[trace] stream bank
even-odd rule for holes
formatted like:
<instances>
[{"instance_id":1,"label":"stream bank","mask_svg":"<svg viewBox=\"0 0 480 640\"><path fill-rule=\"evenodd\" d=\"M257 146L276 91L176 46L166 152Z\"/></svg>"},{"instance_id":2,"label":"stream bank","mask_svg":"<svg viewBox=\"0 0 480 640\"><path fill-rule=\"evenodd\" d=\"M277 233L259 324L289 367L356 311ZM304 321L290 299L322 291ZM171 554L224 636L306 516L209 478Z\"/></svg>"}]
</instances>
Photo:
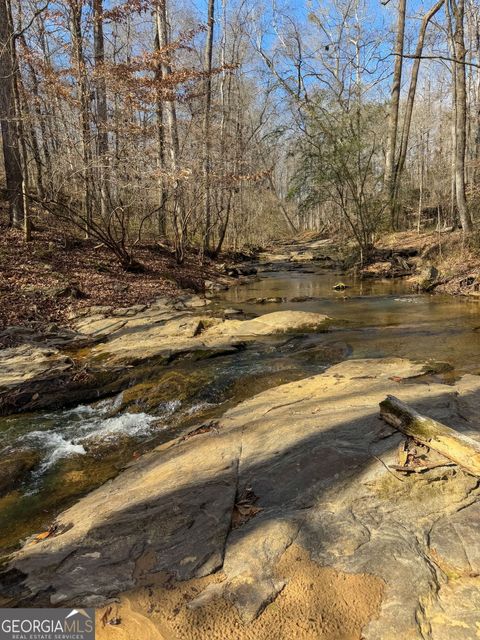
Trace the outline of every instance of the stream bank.
<instances>
[{"instance_id":1,"label":"stream bank","mask_svg":"<svg viewBox=\"0 0 480 640\"><path fill-rule=\"evenodd\" d=\"M89 451L60 458L42 477L32 500L29 477L3 498L2 510L11 540L22 536L25 545L14 554L2 582L3 603L99 606L100 638L137 630L137 638L272 637L379 639L402 638L462 639L475 637L479 594L477 573L478 481L456 467L447 466L404 477L392 472L403 437L378 419L378 403L390 392L449 425L478 439L479 352L476 303L467 299L413 294L402 280L363 280L340 273L330 246L323 241L316 249L324 258L313 260L278 252L276 259L262 257L258 279L216 294L209 303L197 297L142 310L132 310L119 319L105 313L79 318L77 330L84 337L108 334L77 351L77 358L128 382L110 393L107 405L89 404L71 423L74 436L47 425L45 412L12 416L2 434L28 435L36 419L42 426L33 430L61 434L68 445L88 447L87 439L101 435ZM25 524L22 533L11 524L20 521L22 510L46 536L35 537ZM65 423L65 411L60 408L49 420ZM37 380L52 371L51 361L37 373ZM321 580L328 580L328 588L317 598ZM347 287L341 292L332 288L341 279ZM73 357L61 351L45 358ZM61 486L72 490L62 501ZM131 437L144 424L145 433ZM56 504L45 504L47 494Z\"/></svg>"}]
</instances>

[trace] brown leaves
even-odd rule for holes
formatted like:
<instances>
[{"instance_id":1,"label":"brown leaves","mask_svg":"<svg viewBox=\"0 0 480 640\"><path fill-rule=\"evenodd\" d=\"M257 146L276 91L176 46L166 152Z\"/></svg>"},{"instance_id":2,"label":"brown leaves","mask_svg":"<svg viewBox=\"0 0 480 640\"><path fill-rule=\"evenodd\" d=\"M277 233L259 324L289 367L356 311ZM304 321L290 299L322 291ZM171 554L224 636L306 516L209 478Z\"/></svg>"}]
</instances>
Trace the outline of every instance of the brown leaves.
<instances>
[{"instance_id":1,"label":"brown leaves","mask_svg":"<svg viewBox=\"0 0 480 640\"><path fill-rule=\"evenodd\" d=\"M39 542L43 540L44 540L52 535L51 531L46 531L41 533L40 533L35 536L34 542Z\"/></svg>"},{"instance_id":2,"label":"brown leaves","mask_svg":"<svg viewBox=\"0 0 480 640\"><path fill-rule=\"evenodd\" d=\"M53 524L48 530L42 532L35 535L34 538L31 542L31 544L37 544L42 541L47 539L55 534L60 533L57 525Z\"/></svg>"},{"instance_id":3,"label":"brown leaves","mask_svg":"<svg viewBox=\"0 0 480 640\"><path fill-rule=\"evenodd\" d=\"M233 508L231 523L231 528L235 529L240 527L258 514L262 509L254 505L258 501L258 497L254 493L251 487L247 487L238 498Z\"/></svg>"},{"instance_id":4,"label":"brown leaves","mask_svg":"<svg viewBox=\"0 0 480 640\"><path fill-rule=\"evenodd\" d=\"M65 325L75 312L93 306L127 307L136 304L146 304L161 296L176 296L184 281L191 287L197 282L199 288L206 279L214 280L216 276L208 262L201 265L197 255L189 254L181 267L172 264L173 256L158 251L155 244L137 245L136 256L147 269L141 276L123 271L105 247L95 249L94 242L82 240L74 243L68 235L66 243L61 242L63 229L58 221L43 214L34 220L36 229L32 243L24 243L21 232L0 226L0 346L12 346L18 343L20 334L2 336L1 331L8 326L28 326L37 332L51 324ZM75 283L86 295L85 299L54 296L59 287L71 282Z\"/></svg>"}]
</instances>

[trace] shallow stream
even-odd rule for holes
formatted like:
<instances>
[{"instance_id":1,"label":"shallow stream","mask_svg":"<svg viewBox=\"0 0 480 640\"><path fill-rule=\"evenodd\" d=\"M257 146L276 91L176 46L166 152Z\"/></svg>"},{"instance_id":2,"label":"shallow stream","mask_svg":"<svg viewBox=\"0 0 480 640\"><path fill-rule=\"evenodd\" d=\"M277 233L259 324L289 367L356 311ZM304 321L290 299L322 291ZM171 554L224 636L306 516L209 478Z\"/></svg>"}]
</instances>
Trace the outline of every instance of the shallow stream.
<instances>
[{"instance_id":1,"label":"shallow stream","mask_svg":"<svg viewBox=\"0 0 480 640\"><path fill-rule=\"evenodd\" d=\"M82 495L114 476L130 461L144 452L195 427L214 428L215 421L226 409L264 389L320 372L333 363L349 358L401 356L415 360L443 362L452 366L448 376L480 372L480 323L478 302L459 298L412 294L401 280L355 281L332 271L306 265L293 271L263 271L259 278L245 285L231 288L213 301L214 308L238 308L248 314L261 314L288 309L321 312L335 319L335 325L326 333L265 339L234 354L196 362L186 358L167 367L152 368L146 377L120 395L90 405L62 411L15 416L0 419L0 454L4 460L21 452L28 452L30 469L22 480L0 498L0 556L10 550L23 538L48 527L57 512ZM282 297L282 302L263 303L253 300ZM341 280L348 287L343 291L334 291L333 286Z\"/></svg>"}]
</instances>

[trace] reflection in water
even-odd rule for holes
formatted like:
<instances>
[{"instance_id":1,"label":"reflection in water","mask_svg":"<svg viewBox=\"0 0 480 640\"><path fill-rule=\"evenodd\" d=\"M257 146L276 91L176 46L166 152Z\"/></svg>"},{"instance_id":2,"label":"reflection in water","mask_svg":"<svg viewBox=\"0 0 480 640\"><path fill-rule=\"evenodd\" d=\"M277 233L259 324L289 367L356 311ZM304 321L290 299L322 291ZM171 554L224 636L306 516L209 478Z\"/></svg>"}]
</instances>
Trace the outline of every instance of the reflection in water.
<instances>
[{"instance_id":1,"label":"reflection in water","mask_svg":"<svg viewBox=\"0 0 480 640\"><path fill-rule=\"evenodd\" d=\"M184 359L173 364L169 369L145 370L145 379L114 400L62 412L17 416L0 419L0 455L21 453L21 448L31 447L41 454L36 467L22 477L14 490L0 497L0 555L25 536L48 526L55 514L78 497L114 476L130 460L182 430L219 417L230 407L262 390L323 371L328 365L347 358L400 356L423 361L433 360L450 362L458 372L480 372L480 350L478 309L476 301L448 297L413 295L403 281L355 281L335 273L318 269L316 273L289 272L264 274L260 280L230 289L214 302L217 307L241 307L245 313L261 314L288 309L325 313L339 322L327 333L264 338L244 351L199 363ZM286 298L286 302L269 304L245 303L249 298ZM345 291L335 292L332 287L340 280L349 286ZM314 298L303 302L291 302L291 298Z\"/></svg>"},{"instance_id":2,"label":"reflection in water","mask_svg":"<svg viewBox=\"0 0 480 640\"><path fill-rule=\"evenodd\" d=\"M230 289L224 294L222 304L240 307L246 311L259 314L288 309L311 311L324 313L336 319L347 321L347 326L338 327L338 337L352 346L354 358L399 356L419 360L434 359L451 363L459 373L468 372L480 372L480 334L479 302L470 299L431 295L414 295L403 280L385 280L381 281L357 280L331 272L319 271L315 273L290 272L266 274L260 280ZM265 298L279 296L287 298L285 303L254 305L242 302L252 298ZM337 292L332 289L339 280L350 286L345 291ZM316 298L305 302L291 302L290 299L305 296Z\"/></svg>"}]
</instances>

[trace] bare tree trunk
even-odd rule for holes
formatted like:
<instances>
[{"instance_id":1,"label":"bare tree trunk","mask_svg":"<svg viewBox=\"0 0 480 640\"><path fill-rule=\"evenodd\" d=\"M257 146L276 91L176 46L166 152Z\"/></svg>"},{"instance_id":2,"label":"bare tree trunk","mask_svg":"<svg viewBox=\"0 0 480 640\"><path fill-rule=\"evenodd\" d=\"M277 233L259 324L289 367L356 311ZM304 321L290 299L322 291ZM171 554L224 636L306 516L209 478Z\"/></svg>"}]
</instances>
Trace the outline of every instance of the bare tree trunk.
<instances>
[{"instance_id":1,"label":"bare tree trunk","mask_svg":"<svg viewBox=\"0 0 480 640\"><path fill-rule=\"evenodd\" d=\"M178 174L180 149L179 143L177 119L175 103L175 97L173 94L170 99L166 101L166 115L168 127L170 158L171 168L174 175L174 184L173 199L174 213L173 217L175 234L175 249L177 261L180 263L184 261L184 238L183 217L184 217L182 192L180 187ZM160 48L165 50L164 60L162 62L162 73L165 80L171 75L172 71L170 62L167 56L167 50L169 43L166 0L160 0L156 16L157 20L157 26Z\"/></svg>"},{"instance_id":2,"label":"bare tree trunk","mask_svg":"<svg viewBox=\"0 0 480 640\"><path fill-rule=\"evenodd\" d=\"M0 115L2 135L2 141L7 193L10 211L10 225L16 227L21 227L24 218L23 195L23 182L22 167L16 123L17 117L15 106L15 85L14 40L13 28L8 0L0 0Z\"/></svg>"},{"instance_id":3,"label":"bare tree trunk","mask_svg":"<svg viewBox=\"0 0 480 640\"><path fill-rule=\"evenodd\" d=\"M84 197L84 212L85 230L87 237L90 235L90 230L92 219L92 167L91 134L89 112L89 103L90 99L88 89L82 39L82 4L81 0L70 0L72 35L73 55L76 67L77 80L79 90L81 135L83 166L82 170L83 174Z\"/></svg>"},{"instance_id":4,"label":"bare tree trunk","mask_svg":"<svg viewBox=\"0 0 480 640\"><path fill-rule=\"evenodd\" d=\"M391 225L394 229L396 224L395 220L396 214L394 172L397 142L400 94L402 74L406 8L406 4L407 0L399 0L398 10L396 42L394 51L395 57L395 61L389 113L388 132L385 166L384 185Z\"/></svg>"},{"instance_id":5,"label":"bare tree trunk","mask_svg":"<svg viewBox=\"0 0 480 640\"><path fill-rule=\"evenodd\" d=\"M455 152L455 186L457 207L460 220L464 233L469 233L472 229L472 220L468 208L466 196L465 173L466 140L467 108L465 59L466 55L464 36L464 17L465 11L464 0L449 0L451 9L454 20L453 41L455 55L454 70L455 94L456 139Z\"/></svg>"},{"instance_id":6,"label":"bare tree trunk","mask_svg":"<svg viewBox=\"0 0 480 640\"><path fill-rule=\"evenodd\" d=\"M444 4L445 0L439 0L423 17L419 33L415 54L416 58L413 62L411 77L402 132L398 162L394 174L394 200L397 201L401 178L406 160L413 110L414 105L419 72L426 32L428 25L431 20Z\"/></svg>"},{"instance_id":7,"label":"bare tree trunk","mask_svg":"<svg viewBox=\"0 0 480 640\"><path fill-rule=\"evenodd\" d=\"M46 178L44 185L51 186L52 182L52 166L51 153L50 149L55 150L58 148L58 139L53 135L52 120L56 120L55 111L55 104L53 100L48 106L44 103L44 110L42 114L40 91L40 82L36 71L32 64L27 62L34 98L35 111L40 129L41 135L41 141ZM46 63L49 64L50 56L45 35L45 26L43 17L39 16L39 37L41 49Z\"/></svg>"},{"instance_id":8,"label":"bare tree trunk","mask_svg":"<svg viewBox=\"0 0 480 640\"><path fill-rule=\"evenodd\" d=\"M418 209L417 228L417 233L420 233L423 205L424 178L424 168L425 164L424 159L424 154L423 133L421 134L420 155L420 165L419 176L420 180L419 195Z\"/></svg>"},{"instance_id":9,"label":"bare tree trunk","mask_svg":"<svg viewBox=\"0 0 480 640\"><path fill-rule=\"evenodd\" d=\"M14 98L16 118L16 136L18 141L19 155L21 164L22 182L23 221L24 237L25 241L31 241L31 227L29 198L30 194L30 186L28 164L28 154L25 133L25 118L27 111L23 109L21 90L21 81L17 58L15 44L12 51L12 56L14 72L13 81ZM12 20L11 8L9 0L7 0L9 19ZM11 31L14 32L12 21Z\"/></svg>"},{"instance_id":10,"label":"bare tree trunk","mask_svg":"<svg viewBox=\"0 0 480 640\"><path fill-rule=\"evenodd\" d=\"M104 49L103 16L103 0L93 0L94 41L95 80L97 140L97 154L99 165L100 197L102 217L105 217L108 211L109 191L109 155L107 95L104 71L104 62L105 60Z\"/></svg>"},{"instance_id":11,"label":"bare tree trunk","mask_svg":"<svg viewBox=\"0 0 480 640\"><path fill-rule=\"evenodd\" d=\"M212 257L218 257L223 247L230 219L232 199L234 193L230 190L227 197L227 202L226 207L225 218L223 219L219 233L219 238L215 248L212 253Z\"/></svg>"},{"instance_id":12,"label":"bare tree trunk","mask_svg":"<svg viewBox=\"0 0 480 640\"><path fill-rule=\"evenodd\" d=\"M163 77L162 63L159 61L157 65L155 77L157 85L156 111L157 125L157 141L158 145L157 158L157 165L159 172L158 184L159 196L158 231L161 236L165 238L167 231L167 227L166 204L168 197L164 176L166 167L164 115L163 102L161 91L161 85ZM155 32L155 49L158 53L160 49L159 22L157 18Z\"/></svg>"},{"instance_id":13,"label":"bare tree trunk","mask_svg":"<svg viewBox=\"0 0 480 640\"><path fill-rule=\"evenodd\" d=\"M211 135L210 131L211 117L212 87L212 79L211 75L212 71L213 47L215 4L215 0L208 0L208 23L205 50L204 70L206 74L205 81L205 100L203 130L204 144L203 170L205 183L204 204L204 223L205 227L204 236L204 251L209 251L211 247L211 202L210 183L211 161Z\"/></svg>"}]
</instances>

